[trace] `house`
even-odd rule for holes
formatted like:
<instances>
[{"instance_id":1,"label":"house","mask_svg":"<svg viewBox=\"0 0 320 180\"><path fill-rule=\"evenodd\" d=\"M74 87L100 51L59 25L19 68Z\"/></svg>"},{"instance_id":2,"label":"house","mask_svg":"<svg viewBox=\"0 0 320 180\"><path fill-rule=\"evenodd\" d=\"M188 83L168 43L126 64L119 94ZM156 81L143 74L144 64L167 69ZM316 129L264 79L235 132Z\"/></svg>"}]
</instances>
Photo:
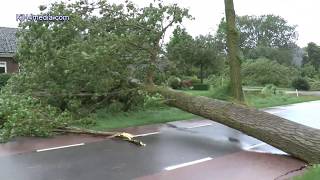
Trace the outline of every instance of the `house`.
<instances>
[{"instance_id":1,"label":"house","mask_svg":"<svg viewBox=\"0 0 320 180\"><path fill-rule=\"evenodd\" d=\"M15 61L14 56L17 46L16 40L16 36L17 28L0 27L0 73L14 73L19 71L19 66L17 62Z\"/></svg>"}]
</instances>

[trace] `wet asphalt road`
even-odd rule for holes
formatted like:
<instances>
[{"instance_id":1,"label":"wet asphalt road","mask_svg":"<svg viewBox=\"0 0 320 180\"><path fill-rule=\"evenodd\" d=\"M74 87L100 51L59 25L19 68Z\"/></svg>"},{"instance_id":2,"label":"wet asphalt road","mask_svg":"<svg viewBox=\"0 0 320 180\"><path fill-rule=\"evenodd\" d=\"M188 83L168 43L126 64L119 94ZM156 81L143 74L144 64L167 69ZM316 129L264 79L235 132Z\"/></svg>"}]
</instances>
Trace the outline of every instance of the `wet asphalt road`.
<instances>
[{"instance_id":1,"label":"wet asphalt road","mask_svg":"<svg viewBox=\"0 0 320 180\"><path fill-rule=\"evenodd\" d=\"M0 179L11 180L71 180L71 179L84 180L92 179L97 180L103 179L118 180L130 179L163 171L166 167L209 157L213 158L240 151L245 147L260 143L261 142L220 124L216 124L209 126L189 129L183 128L166 128L159 134L151 135L139 138L148 145L142 148L126 142L118 140L108 140L91 143L85 145L41 152L34 152L2 157L0 159Z\"/></svg>"},{"instance_id":2,"label":"wet asphalt road","mask_svg":"<svg viewBox=\"0 0 320 180\"><path fill-rule=\"evenodd\" d=\"M211 124L200 127L189 127L185 124L180 122L173 122L162 127L159 134L150 135L138 138L148 145L145 147L141 147L119 140L102 140L98 142L87 143L84 145L40 152L35 151L0 157L0 180L86 180L90 179L95 180L123 180L136 178L166 171L166 167L210 157L214 159L226 155L245 150L269 152L279 154L284 154L284 153L256 139L218 123L211 122ZM298 122L302 122L307 125L320 127L318 123L318 110L320 106L320 101L313 102L267 109L266 111Z\"/></svg>"},{"instance_id":3,"label":"wet asphalt road","mask_svg":"<svg viewBox=\"0 0 320 180\"><path fill-rule=\"evenodd\" d=\"M312 102L307 102L289 105L271 108L267 108L265 111L270 113L290 120L307 126L315 128L320 129L320 101L310 101Z\"/></svg>"}]
</instances>

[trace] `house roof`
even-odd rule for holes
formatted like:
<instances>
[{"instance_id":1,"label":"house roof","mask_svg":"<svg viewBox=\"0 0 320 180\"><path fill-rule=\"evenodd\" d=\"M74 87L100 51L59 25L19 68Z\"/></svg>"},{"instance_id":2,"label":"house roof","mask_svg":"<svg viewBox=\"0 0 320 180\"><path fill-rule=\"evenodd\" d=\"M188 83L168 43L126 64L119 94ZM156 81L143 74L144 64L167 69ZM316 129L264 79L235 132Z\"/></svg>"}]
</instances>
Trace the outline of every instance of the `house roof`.
<instances>
[{"instance_id":1,"label":"house roof","mask_svg":"<svg viewBox=\"0 0 320 180\"><path fill-rule=\"evenodd\" d=\"M16 51L16 36L17 28L0 27L0 54L14 54Z\"/></svg>"}]
</instances>

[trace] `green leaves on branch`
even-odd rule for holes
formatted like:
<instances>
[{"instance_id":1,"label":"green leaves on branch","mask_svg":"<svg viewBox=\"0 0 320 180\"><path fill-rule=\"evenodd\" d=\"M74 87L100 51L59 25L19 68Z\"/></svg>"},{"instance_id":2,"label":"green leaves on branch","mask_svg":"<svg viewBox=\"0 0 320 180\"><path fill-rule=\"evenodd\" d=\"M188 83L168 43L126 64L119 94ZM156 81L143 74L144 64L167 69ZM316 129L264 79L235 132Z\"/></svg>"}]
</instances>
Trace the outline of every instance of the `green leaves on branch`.
<instances>
[{"instance_id":1,"label":"green leaves on branch","mask_svg":"<svg viewBox=\"0 0 320 180\"><path fill-rule=\"evenodd\" d=\"M69 122L73 118L66 113L71 111L73 116L81 118L83 114L88 114L100 108L113 108L128 111L139 106L143 106L145 96L138 87L130 83L130 79L145 79L145 75L148 70L157 71L161 60L160 55L162 49L160 42L168 28L181 23L184 18L191 18L187 9L180 8L176 5L165 5L159 0L146 7L140 8L128 1L122 4L112 4L103 0L93 3L82 1L54 3L47 7L40 7L43 14L60 15L70 16L69 21L27 21L20 24L17 58L22 68L20 73L10 79L6 88L0 95L1 134L4 139L20 136L48 136L54 128Z\"/></svg>"}]
</instances>

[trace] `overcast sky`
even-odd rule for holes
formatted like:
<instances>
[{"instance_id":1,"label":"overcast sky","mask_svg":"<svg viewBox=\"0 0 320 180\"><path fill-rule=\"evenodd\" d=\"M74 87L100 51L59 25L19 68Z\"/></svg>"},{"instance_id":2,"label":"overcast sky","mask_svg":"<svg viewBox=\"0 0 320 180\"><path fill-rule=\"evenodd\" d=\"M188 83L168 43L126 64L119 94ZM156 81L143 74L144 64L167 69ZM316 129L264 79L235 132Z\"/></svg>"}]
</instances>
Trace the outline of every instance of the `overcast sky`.
<instances>
[{"instance_id":1,"label":"overcast sky","mask_svg":"<svg viewBox=\"0 0 320 180\"><path fill-rule=\"evenodd\" d=\"M234 0L236 13L239 15L252 15L273 14L282 16L291 24L298 25L297 32L298 30L299 36L298 45L302 47L306 46L308 42L314 42L320 45L320 0L241 0ZM201 34L214 33L220 20L224 15L224 0L164 0L165 2L172 3L178 3L179 5L190 9L190 13L195 17L195 20L184 22L184 26L191 35L195 36ZM55 0L1 0L0 13L0 26L9 27L17 27L18 23L16 21L16 14L28 14L32 13L35 14L39 13L38 8L39 4L48 5ZM141 6L146 5L153 0L134 0L132 1ZM111 1L116 2L116 0Z\"/></svg>"}]
</instances>

